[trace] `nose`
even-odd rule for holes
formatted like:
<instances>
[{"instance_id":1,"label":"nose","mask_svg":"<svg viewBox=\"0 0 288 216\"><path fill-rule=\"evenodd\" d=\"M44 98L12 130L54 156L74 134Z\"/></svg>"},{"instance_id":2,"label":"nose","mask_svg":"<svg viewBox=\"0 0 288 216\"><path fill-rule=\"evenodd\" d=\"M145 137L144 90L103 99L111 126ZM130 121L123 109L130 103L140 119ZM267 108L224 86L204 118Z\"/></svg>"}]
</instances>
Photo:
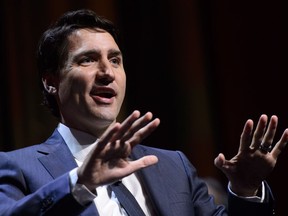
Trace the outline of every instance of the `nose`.
<instances>
[{"instance_id":1,"label":"nose","mask_svg":"<svg viewBox=\"0 0 288 216\"><path fill-rule=\"evenodd\" d=\"M111 82L115 79L115 75L110 63L109 60L102 60L100 61L98 67L99 65L97 76L97 80L102 83L105 84L107 84Z\"/></svg>"}]
</instances>

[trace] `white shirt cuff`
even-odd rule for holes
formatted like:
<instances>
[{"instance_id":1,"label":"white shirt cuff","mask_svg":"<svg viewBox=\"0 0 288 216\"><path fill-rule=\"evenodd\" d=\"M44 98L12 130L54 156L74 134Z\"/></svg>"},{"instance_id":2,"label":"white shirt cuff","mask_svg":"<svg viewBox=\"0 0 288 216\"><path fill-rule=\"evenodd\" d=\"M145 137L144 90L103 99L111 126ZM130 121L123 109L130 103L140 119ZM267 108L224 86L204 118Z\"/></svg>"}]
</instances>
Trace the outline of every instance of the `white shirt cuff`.
<instances>
[{"instance_id":1,"label":"white shirt cuff","mask_svg":"<svg viewBox=\"0 0 288 216\"><path fill-rule=\"evenodd\" d=\"M261 193L261 197L257 196L243 197L245 196L239 196L232 191L230 187L230 183L229 181L228 188L229 193L230 193L235 196L246 200L249 201L255 202L262 203L264 202L265 194L265 187L264 182L262 182Z\"/></svg>"},{"instance_id":2,"label":"white shirt cuff","mask_svg":"<svg viewBox=\"0 0 288 216\"><path fill-rule=\"evenodd\" d=\"M69 173L70 180L71 192L74 198L82 205L86 205L89 203L93 202L93 201L96 197L96 195L91 192L86 186L81 184L77 184L78 179L77 170L79 168L72 169Z\"/></svg>"}]
</instances>

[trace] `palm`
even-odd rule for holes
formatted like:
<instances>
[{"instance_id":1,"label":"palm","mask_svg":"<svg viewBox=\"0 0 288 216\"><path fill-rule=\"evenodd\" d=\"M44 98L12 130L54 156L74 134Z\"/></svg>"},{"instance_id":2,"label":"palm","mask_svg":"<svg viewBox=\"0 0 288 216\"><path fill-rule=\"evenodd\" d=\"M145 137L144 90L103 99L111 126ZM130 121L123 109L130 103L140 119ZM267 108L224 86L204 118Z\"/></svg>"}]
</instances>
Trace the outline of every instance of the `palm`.
<instances>
[{"instance_id":1,"label":"palm","mask_svg":"<svg viewBox=\"0 0 288 216\"><path fill-rule=\"evenodd\" d=\"M78 169L79 183L85 184L90 190L100 185L108 184L118 180L140 169L151 165L157 163L157 159L156 156L146 156L134 161L129 160L129 155L131 154L132 148L140 142L157 128L160 122L159 119L155 119L151 122L152 114L148 113L140 118L140 113L136 110L122 124L116 123L103 134L99 140L95 148L90 153L85 160L82 166Z\"/></svg>"}]
</instances>

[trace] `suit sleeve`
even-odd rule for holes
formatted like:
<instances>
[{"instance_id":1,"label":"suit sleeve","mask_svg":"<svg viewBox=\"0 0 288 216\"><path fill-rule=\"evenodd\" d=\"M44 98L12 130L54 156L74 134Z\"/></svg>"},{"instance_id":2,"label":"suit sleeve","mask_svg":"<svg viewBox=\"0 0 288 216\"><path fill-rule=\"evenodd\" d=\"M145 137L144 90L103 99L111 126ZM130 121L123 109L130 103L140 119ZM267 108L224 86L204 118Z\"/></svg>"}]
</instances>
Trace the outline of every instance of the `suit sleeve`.
<instances>
[{"instance_id":1,"label":"suit sleeve","mask_svg":"<svg viewBox=\"0 0 288 216\"><path fill-rule=\"evenodd\" d=\"M206 184L197 174L195 167L194 167L183 153L178 151L178 153L182 161L187 176L190 183L190 189L192 201L194 208L195 215L209 215L226 216L228 215L227 210L224 206L225 205L216 205L214 201L214 197L208 194L208 189Z\"/></svg>"},{"instance_id":2,"label":"suit sleeve","mask_svg":"<svg viewBox=\"0 0 288 216\"><path fill-rule=\"evenodd\" d=\"M248 201L244 199L238 197L230 193L228 195L228 207L229 215L236 216L240 216L244 215L251 216L259 215L264 216L268 216L275 215L274 206L274 198L270 188L267 183L268 182L264 182L265 188L265 195L264 200L262 203L258 202Z\"/></svg>"},{"instance_id":3,"label":"suit sleeve","mask_svg":"<svg viewBox=\"0 0 288 216\"><path fill-rule=\"evenodd\" d=\"M25 177L21 170L13 161L9 159L6 153L0 153L0 216L21 215L64 215L63 210L65 208L65 215L78 215L86 207L81 205L72 197L69 181L69 172L44 185L33 193L31 193L25 181Z\"/></svg>"}]
</instances>

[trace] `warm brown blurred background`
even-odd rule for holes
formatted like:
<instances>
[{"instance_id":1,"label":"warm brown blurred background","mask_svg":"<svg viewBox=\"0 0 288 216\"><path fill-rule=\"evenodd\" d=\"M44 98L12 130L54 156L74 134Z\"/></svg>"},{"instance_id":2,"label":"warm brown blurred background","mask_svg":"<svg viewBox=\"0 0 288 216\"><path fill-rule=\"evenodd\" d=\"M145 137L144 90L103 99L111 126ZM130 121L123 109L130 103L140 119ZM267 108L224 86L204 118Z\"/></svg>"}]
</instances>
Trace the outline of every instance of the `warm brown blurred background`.
<instances>
[{"instance_id":1,"label":"warm brown blurred background","mask_svg":"<svg viewBox=\"0 0 288 216\"><path fill-rule=\"evenodd\" d=\"M279 130L276 135L277 139L288 125L287 80L288 66L287 1L229 1L195 0L140 0L134 1L118 0L41 0L5 0L0 2L0 48L1 73L0 110L0 150L6 151L42 142L54 129L56 122L47 110L40 105L41 99L38 89L35 52L40 35L57 17L68 10L84 8L89 8L110 19L120 28L123 38L128 84L127 95L123 112L124 116L136 108L143 112L152 111L162 122L160 128L150 137L146 139L146 144L157 147L182 150L197 168L200 176L216 178L226 187L226 178L213 166L213 160L219 152L224 152L227 158L232 157L237 151L239 139L243 125L249 117L256 121L262 113L278 115L280 120ZM285 205L287 201L288 190L286 185L288 181L287 169L288 157L288 149L285 149L280 158L278 166L268 180L276 198L278 215L285 215Z\"/></svg>"}]
</instances>

